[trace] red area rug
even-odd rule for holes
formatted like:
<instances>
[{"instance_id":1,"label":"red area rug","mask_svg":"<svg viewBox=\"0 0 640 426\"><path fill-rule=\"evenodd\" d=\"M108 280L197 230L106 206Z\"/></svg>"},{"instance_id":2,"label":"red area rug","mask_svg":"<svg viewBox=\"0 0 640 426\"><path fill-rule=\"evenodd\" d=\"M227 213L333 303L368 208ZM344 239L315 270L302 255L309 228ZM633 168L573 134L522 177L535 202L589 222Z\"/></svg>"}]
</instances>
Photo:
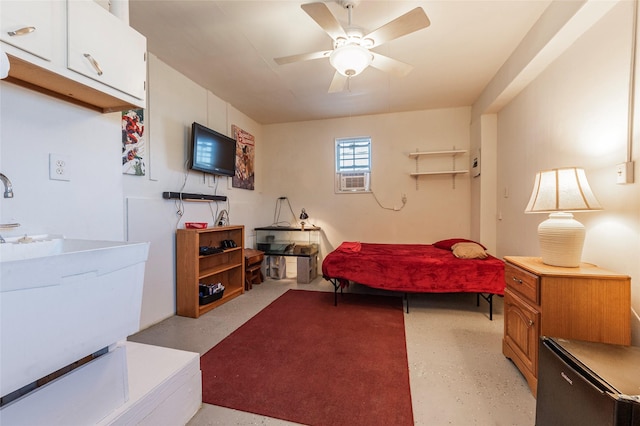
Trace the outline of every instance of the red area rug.
<instances>
[{"instance_id":1,"label":"red area rug","mask_svg":"<svg viewBox=\"0 0 640 426\"><path fill-rule=\"evenodd\" d=\"M413 425L402 303L401 298L352 294L339 295L338 307L333 306L333 293L296 290L289 290L201 357L201 367L203 378L203 402L309 425Z\"/></svg>"}]
</instances>

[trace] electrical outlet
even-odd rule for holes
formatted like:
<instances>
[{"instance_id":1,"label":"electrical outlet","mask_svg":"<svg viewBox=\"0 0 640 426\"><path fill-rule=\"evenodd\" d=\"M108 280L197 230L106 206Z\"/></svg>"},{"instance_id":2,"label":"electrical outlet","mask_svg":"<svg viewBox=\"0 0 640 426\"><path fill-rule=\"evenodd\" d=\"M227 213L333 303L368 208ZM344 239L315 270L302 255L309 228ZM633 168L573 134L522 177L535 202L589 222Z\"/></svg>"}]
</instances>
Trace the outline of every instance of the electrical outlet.
<instances>
[{"instance_id":1,"label":"electrical outlet","mask_svg":"<svg viewBox=\"0 0 640 426\"><path fill-rule=\"evenodd\" d=\"M634 182L634 162L627 162L616 165L616 184L628 184Z\"/></svg>"},{"instance_id":2,"label":"electrical outlet","mask_svg":"<svg viewBox=\"0 0 640 426\"><path fill-rule=\"evenodd\" d=\"M51 180L70 181L69 162L67 156L58 154L50 153L49 156L49 176Z\"/></svg>"}]
</instances>

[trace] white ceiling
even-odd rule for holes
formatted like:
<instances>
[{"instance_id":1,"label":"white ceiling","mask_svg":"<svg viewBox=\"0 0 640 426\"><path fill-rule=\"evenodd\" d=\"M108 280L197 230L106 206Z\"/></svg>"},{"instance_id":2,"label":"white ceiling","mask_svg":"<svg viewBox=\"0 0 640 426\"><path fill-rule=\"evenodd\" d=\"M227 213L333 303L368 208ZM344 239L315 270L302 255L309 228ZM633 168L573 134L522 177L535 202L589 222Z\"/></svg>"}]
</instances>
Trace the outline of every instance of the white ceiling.
<instances>
[{"instance_id":1,"label":"white ceiling","mask_svg":"<svg viewBox=\"0 0 640 426\"><path fill-rule=\"evenodd\" d=\"M337 93L327 93L334 71L326 58L277 66L273 58L332 49L332 40L299 6L310 1L232 0L130 0L130 25L147 37L149 51L170 66L258 122L263 124L472 105L489 82L549 4L549 0L475 0L405 1L360 0L352 12L352 23L369 32L416 7L422 7L432 21L430 27L376 47L374 51L415 66L407 77L397 78L371 67L351 80L349 90ZM348 12L334 0L325 2L337 19L346 27L348 21Z\"/></svg>"}]
</instances>

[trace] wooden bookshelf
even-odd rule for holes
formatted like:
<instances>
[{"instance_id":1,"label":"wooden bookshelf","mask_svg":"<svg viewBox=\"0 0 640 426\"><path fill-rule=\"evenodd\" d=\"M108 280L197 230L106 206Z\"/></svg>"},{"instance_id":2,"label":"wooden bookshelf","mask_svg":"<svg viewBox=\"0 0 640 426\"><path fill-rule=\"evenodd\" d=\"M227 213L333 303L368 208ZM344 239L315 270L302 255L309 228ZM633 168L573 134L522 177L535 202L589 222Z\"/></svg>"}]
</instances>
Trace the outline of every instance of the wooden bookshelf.
<instances>
[{"instance_id":1,"label":"wooden bookshelf","mask_svg":"<svg viewBox=\"0 0 640 426\"><path fill-rule=\"evenodd\" d=\"M203 229L178 229L176 236L176 307L177 315L195 318L215 308L244 293L244 225L234 226L218 227ZM205 305L199 305L199 284L213 284L221 282L225 288L223 295L220 299ZM237 247L225 249L224 252L201 256L198 251L201 246L220 247L223 240L233 240Z\"/></svg>"}]
</instances>

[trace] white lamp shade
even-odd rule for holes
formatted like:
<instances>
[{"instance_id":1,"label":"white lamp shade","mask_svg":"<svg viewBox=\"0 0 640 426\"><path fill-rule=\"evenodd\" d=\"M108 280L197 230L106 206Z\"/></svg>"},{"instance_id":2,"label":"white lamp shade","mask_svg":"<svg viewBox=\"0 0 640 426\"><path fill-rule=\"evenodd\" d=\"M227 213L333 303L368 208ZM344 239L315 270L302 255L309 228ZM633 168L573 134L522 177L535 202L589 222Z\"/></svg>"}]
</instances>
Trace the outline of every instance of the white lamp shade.
<instances>
[{"instance_id":1,"label":"white lamp shade","mask_svg":"<svg viewBox=\"0 0 640 426\"><path fill-rule=\"evenodd\" d=\"M538 213L560 211L569 211L602 210L601 206L595 197L588 183L584 169L572 167L544 171L537 173L531 197L525 211L527 213Z\"/></svg>"},{"instance_id":2,"label":"white lamp shade","mask_svg":"<svg viewBox=\"0 0 640 426\"><path fill-rule=\"evenodd\" d=\"M357 75L370 65L373 59L372 54L364 47L352 44L348 44L337 48L332 52L329 59L332 66L341 74L345 76L350 77Z\"/></svg>"},{"instance_id":3,"label":"white lamp shade","mask_svg":"<svg viewBox=\"0 0 640 426\"><path fill-rule=\"evenodd\" d=\"M581 211L602 210L601 206L595 197L588 183L583 169L573 167L544 171L537 173L529 202L525 210L526 213L550 213L549 218L539 225L538 232L541 256L543 263L555 266L566 267L579 267L585 235L585 230L583 225L572 217L571 211Z\"/></svg>"}]
</instances>

